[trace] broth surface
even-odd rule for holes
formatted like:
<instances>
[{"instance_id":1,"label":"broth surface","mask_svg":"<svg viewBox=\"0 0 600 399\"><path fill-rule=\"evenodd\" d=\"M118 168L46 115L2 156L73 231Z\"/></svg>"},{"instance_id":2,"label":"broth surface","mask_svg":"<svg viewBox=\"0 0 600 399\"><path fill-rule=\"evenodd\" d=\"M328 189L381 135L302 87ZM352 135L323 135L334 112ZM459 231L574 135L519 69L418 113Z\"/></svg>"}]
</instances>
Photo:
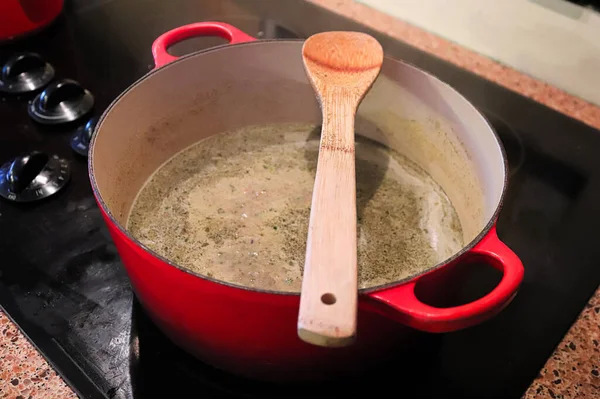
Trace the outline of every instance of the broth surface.
<instances>
[{"instance_id":1,"label":"broth surface","mask_svg":"<svg viewBox=\"0 0 600 399\"><path fill-rule=\"evenodd\" d=\"M244 286L271 290L299 292L301 287L312 191L317 163L320 127L301 123L253 127L211 136L178 153L158 169L143 186L132 207L127 226L131 234L150 249L183 267L203 275ZM455 211L441 188L420 168L406 158L378 143L356 134L356 153L359 287L367 288L399 280L420 272L448 258L463 247L461 226Z\"/></svg>"}]
</instances>

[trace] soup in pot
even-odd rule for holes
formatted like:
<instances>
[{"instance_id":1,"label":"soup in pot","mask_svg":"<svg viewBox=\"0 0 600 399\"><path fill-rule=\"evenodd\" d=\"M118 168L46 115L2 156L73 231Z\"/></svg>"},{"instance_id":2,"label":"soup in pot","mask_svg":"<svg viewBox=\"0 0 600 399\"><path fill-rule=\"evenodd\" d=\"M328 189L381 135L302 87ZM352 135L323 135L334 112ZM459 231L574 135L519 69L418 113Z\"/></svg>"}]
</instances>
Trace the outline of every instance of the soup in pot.
<instances>
[{"instance_id":1,"label":"soup in pot","mask_svg":"<svg viewBox=\"0 0 600 399\"><path fill-rule=\"evenodd\" d=\"M181 151L166 162L152 175L139 192L129 215L127 228L134 237L153 251L180 266L196 273L234 284L267 290L300 292L301 286L312 192L316 171L320 126L297 124L279 124L268 126L255 126L211 136ZM451 203L439 185L417 165L391 149L356 134L357 217L359 287L368 288L410 277L448 258L463 247L463 235L459 219Z\"/></svg>"}]
</instances>

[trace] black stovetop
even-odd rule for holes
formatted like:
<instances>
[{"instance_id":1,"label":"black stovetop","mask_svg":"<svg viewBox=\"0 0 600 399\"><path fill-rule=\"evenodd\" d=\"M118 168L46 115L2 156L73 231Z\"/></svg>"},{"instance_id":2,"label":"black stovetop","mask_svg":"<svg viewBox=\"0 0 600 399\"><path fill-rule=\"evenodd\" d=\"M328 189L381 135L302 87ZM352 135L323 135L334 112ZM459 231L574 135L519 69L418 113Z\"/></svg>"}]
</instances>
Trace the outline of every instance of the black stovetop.
<instances>
[{"instance_id":1,"label":"black stovetop","mask_svg":"<svg viewBox=\"0 0 600 399\"><path fill-rule=\"evenodd\" d=\"M579 122L395 40L308 3L292 0L254 1L68 0L64 14L53 26L24 40L0 46L0 63L19 50L36 51L55 67L57 77L76 79L96 96L95 115L99 115L116 95L152 68L151 43L161 33L182 24L204 20L220 20L234 24L251 34L266 37L308 36L322 30L361 30L371 33L381 42L387 54L419 66L454 86L490 118L507 149L510 166L510 181L506 201L498 222L499 236L521 257L526 269L522 289L511 305L495 318L479 326L451 334L431 336L419 351L419 367L410 359L400 359L359 380L346 381L340 390L372 393L394 388L400 396L413 392L419 397L520 398L600 283L600 249L596 236L595 221L600 219L600 132ZM2 96L0 104L0 164L25 151L40 150L67 158L73 174L68 185L53 197L24 206L0 200L0 305L83 398L195 395L206 397L308 397L328 392L330 387L282 387L242 380L213 369L177 349L148 320L133 297L127 279L92 196L85 158L75 154L68 144L76 125L47 128L31 121L26 112L27 97ZM219 40L201 39L176 46L175 51L180 53L217 44ZM463 295L468 296L485 284L485 277L475 275Z\"/></svg>"}]
</instances>

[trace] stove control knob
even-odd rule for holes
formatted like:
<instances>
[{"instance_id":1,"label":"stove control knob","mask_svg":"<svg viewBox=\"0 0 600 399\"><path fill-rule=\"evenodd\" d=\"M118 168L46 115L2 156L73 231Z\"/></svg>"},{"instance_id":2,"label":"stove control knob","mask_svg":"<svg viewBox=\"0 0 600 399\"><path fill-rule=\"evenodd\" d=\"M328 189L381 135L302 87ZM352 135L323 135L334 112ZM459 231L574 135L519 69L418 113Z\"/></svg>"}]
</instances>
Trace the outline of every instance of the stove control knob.
<instances>
[{"instance_id":1,"label":"stove control knob","mask_svg":"<svg viewBox=\"0 0 600 399\"><path fill-rule=\"evenodd\" d=\"M1 166L0 169L0 196L12 201L19 202L29 202L45 198L55 193L65 186L70 177L70 169L67 161L55 155L51 157L41 152L34 151L27 155L17 157Z\"/></svg>"},{"instance_id":2,"label":"stove control knob","mask_svg":"<svg viewBox=\"0 0 600 399\"><path fill-rule=\"evenodd\" d=\"M78 128L74 134L71 139L71 146L74 151L79 154L83 156L88 156L89 144L92 136L97 123L97 117L92 117L86 124Z\"/></svg>"},{"instance_id":3,"label":"stove control knob","mask_svg":"<svg viewBox=\"0 0 600 399\"><path fill-rule=\"evenodd\" d=\"M42 88L48 84L54 78L54 71L53 67L42 59L38 54L32 53L21 53L12 57L5 63L0 72L0 92L18 94L32 92Z\"/></svg>"},{"instance_id":4,"label":"stove control knob","mask_svg":"<svg viewBox=\"0 0 600 399\"><path fill-rule=\"evenodd\" d=\"M92 94L81 86L78 82L68 79L53 82L30 103L28 109L29 114L36 122L44 124L57 124L75 121L89 113L94 105L94 98Z\"/></svg>"}]
</instances>

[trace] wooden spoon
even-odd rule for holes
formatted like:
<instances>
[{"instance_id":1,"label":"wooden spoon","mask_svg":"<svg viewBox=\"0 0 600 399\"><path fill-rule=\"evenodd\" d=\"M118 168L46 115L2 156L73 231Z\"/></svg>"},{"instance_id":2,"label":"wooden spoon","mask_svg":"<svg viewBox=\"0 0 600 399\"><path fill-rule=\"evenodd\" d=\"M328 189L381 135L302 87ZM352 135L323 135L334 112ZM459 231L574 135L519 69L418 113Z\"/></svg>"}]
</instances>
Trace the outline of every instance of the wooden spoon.
<instances>
[{"instance_id":1,"label":"wooden spoon","mask_svg":"<svg viewBox=\"0 0 600 399\"><path fill-rule=\"evenodd\" d=\"M312 344L329 347L347 346L353 343L356 335L357 296L357 240L354 120L357 108L379 74L383 60L382 46L371 35L355 32L326 32L311 36L304 44L302 53L305 69L321 105L323 119L317 168L312 200L298 322L298 334L301 339Z\"/></svg>"}]
</instances>

